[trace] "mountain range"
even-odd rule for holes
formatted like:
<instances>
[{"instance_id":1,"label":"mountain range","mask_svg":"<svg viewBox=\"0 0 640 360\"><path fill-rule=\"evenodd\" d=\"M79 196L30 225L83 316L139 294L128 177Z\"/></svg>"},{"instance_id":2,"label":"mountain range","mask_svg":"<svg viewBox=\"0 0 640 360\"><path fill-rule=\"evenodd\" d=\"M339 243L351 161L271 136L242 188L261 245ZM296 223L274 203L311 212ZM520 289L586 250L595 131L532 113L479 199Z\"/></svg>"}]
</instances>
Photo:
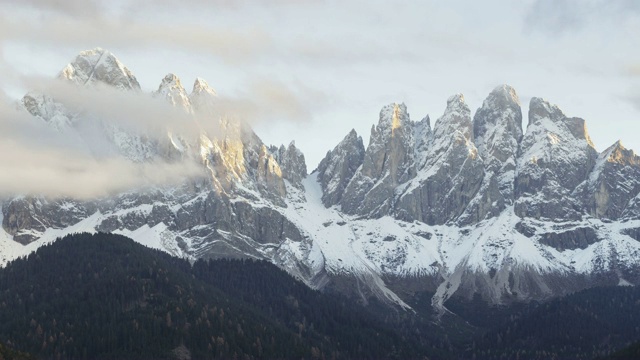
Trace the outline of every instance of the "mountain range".
<instances>
[{"instance_id":1,"label":"mountain range","mask_svg":"<svg viewBox=\"0 0 640 360\"><path fill-rule=\"evenodd\" d=\"M600 153L593 147L584 119L566 116L559 107L541 98L531 98L525 129L520 102L515 90L507 85L496 86L473 115L461 93L448 98L445 112L432 125L428 116L418 121L411 120L406 105L393 103L383 107L365 148L362 137L353 130L328 152L315 170L309 172L303 155L293 142L286 146L266 146L248 125L218 114L218 94L202 79L196 79L189 94L178 77L169 73L150 97L162 99L190 119L215 125L215 131L201 131L196 135L169 128L160 135L141 133L69 105L52 94L30 92L21 99L20 108L54 130L79 142L94 153L107 152L137 164L197 161L205 175L189 177L179 184L153 186L87 200L21 193L1 200L0 265L25 255L65 235L78 232L109 232L127 236L138 242L186 259L248 258L268 260L315 289L341 292L367 303L373 298L411 311L413 295L426 291L432 293L431 304L441 315L447 312L446 302L454 295L471 300L475 295L494 305L543 300L600 285L640 285L640 157L617 142ZM142 92L134 74L110 52L99 48L82 52L59 73L60 80L84 90L106 86L132 96Z\"/></svg>"}]
</instances>

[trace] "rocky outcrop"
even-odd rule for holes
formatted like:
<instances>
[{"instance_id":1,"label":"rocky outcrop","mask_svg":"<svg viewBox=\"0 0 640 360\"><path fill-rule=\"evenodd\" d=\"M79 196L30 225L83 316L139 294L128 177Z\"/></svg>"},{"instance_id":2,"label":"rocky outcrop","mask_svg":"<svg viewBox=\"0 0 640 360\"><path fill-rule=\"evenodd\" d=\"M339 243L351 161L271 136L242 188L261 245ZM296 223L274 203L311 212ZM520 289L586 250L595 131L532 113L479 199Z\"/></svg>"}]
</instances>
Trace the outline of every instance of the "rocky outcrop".
<instances>
[{"instance_id":1,"label":"rocky outcrop","mask_svg":"<svg viewBox=\"0 0 640 360\"><path fill-rule=\"evenodd\" d=\"M601 240L593 228L580 227L559 232L551 232L540 235L539 242L543 244L548 245L560 251L566 250L585 249L590 245L595 243Z\"/></svg>"},{"instance_id":2,"label":"rocky outcrop","mask_svg":"<svg viewBox=\"0 0 640 360\"><path fill-rule=\"evenodd\" d=\"M326 155L317 167L317 179L321 186L323 192L322 201L325 206L330 207L339 203L342 199L345 190L348 184L364 160L365 149L361 137L357 135L356 131L352 129L344 139L332 150L328 151Z\"/></svg>"},{"instance_id":3,"label":"rocky outcrop","mask_svg":"<svg viewBox=\"0 0 640 360\"><path fill-rule=\"evenodd\" d=\"M44 197L28 196L21 196L13 199L2 205L2 227L8 234L12 235L14 240L24 245L32 242L40 237L48 228L59 229L73 225L95 212L97 208L94 202L83 202L67 199L50 200Z\"/></svg>"}]
</instances>

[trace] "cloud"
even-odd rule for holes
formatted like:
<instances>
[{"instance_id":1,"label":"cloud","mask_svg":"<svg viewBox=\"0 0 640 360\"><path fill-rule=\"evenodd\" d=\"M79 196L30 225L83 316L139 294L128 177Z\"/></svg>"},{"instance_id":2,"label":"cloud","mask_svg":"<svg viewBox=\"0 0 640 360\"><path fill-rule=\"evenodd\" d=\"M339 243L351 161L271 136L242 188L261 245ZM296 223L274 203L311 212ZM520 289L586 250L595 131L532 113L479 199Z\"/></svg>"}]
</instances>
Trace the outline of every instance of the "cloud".
<instances>
[{"instance_id":1,"label":"cloud","mask_svg":"<svg viewBox=\"0 0 640 360\"><path fill-rule=\"evenodd\" d=\"M107 123L134 134L142 134L151 139L166 139L167 131L195 142L203 132L211 136L239 136L234 133L223 133L218 118L255 123L274 119L300 122L309 120L314 105L326 102L325 96L301 84L290 86L281 82L265 79L259 79L247 83L246 90L232 96L213 98L211 111L193 114L172 106L162 98L138 91L123 91L104 85L77 86L65 80L36 77L20 77L23 86L34 89L33 94L46 94L65 107L68 112L77 116L75 128L78 132L56 130L43 121L7 102L0 103L0 195L23 194L41 194L54 197L94 198L151 185L174 184L194 176L202 176L204 167L192 160L170 163L159 160L141 164L128 161L117 153L111 144L107 150L100 148L107 141L100 129L90 130L91 126Z\"/></svg>"},{"instance_id":2,"label":"cloud","mask_svg":"<svg viewBox=\"0 0 640 360\"><path fill-rule=\"evenodd\" d=\"M241 31L185 23L165 24L134 22L102 17L84 17L80 18L54 17L40 18L36 21L19 17L0 16L0 40L9 41L23 41L33 45L78 47L94 48L97 44L107 48L112 47L141 49L155 46L166 47L204 54L212 55L228 62L239 62L253 60L258 56L270 51L271 39L266 32L255 29L248 29Z\"/></svg>"},{"instance_id":3,"label":"cloud","mask_svg":"<svg viewBox=\"0 0 640 360\"><path fill-rule=\"evenodd\" d=\"M18 194L34 194L55 197L68 197L82 199L98 198L140 188L178 184L188 178L203 175L203 170L196 163L188 162L168 163L164 162L144 163L134 163L121 158L96 159L88 156L55 148L34 148L2 137L0 144L0 195L7 196Z\"/></svg>"},{"instance_id":4,"label":"cloud","mask_svg":"<svg viewBox=\"0 0 640 360\"><path fill-rule=\"evenodd\" d=\"M96 157L89 151L80 146L70 144L71 137L67 134L55 130L51 127L6 103L1 103L0 108L0 196L9 196L17 194L35 194L56 197L69 197L83 199L100 197L140 188L178 184L186 179L204 175L202 166L191 160L170 163L160 160L144 163L134 163L118 155Z\"/></svg>"},{"instance_id":5,"label":"cloud","mask_svg":"<svg viewBox=\"0 0 640 360\"><path fill-rule=\"evenodd\" d=\"M176 131L190 138L195 138L204 130L196 119L182 109L174 107L163 99L154 97L149 94L138 91L122 91L112 87L98 83L90 86L79 86L67 81L55 79L45 79L41 77L25 78L24 86L33 90L37 93L46 94L62 104L73 113L78 113L82 116L96 118L136 133L140 133L156 137L162 136L168 130ZM202 120L208 131L214 131L217 127Z\"/></svg>"},{"instance_id":6,"label":"cloud","mask_svg":"<svg viewBox=\"0 0 640 360\"><path fill-rule=\"evenodd\" d=\"M328 96L324 93L299 83L288 85L283 82L273 79L259 78L253 80L244 86L245 90L234 96L221 95L216 102L217 111L219 115L236 117L251 124L268 121L281 121L302 122L309 121L315 112L327 106L329 102Z\"/></svg>"},{"instance_id":7,"label":"cloud","mask_svg":"<svg viewBox=\"0 0 640 360\"><path fill-rule=\"evenodd\" d=\"M104 9L101 5L99 1L93 0L22 0L18 6L27 7L34 9L42 9L56 12L71 15L93 15L97 14ZM8 6L15 7L17 6L16 2L11 0L0 0L1 5L7 4Z\"/></svg>"},{"instance_id":8,"label":"cloud","mask_svg":"<svg viewBox=\"0 0 640 360\"><path fill-rule=\"evenodd\" d=\"M174 107L162 98L138 91L122 91L106 85L78 86L68 81L38 77L22 77L22 86L32 89L37 93L47 94L66 106L72 112L86 114L138 133L161 136L168 130L177 132L191 138L196 138L203 131L211 135L218 135L219 127L218 119L222 118L233 119L251 124L273 120L299 122L309 120L315 111L327 105L329 101L326 94L299 83L288 84L274 79L257 78L247 82L237 94L221 95L211 99L212 103L208 112L188 113L181 108Z\"/></svg>"},{"instance_id":9,"label":"cloud","mask_svg":"<svg viewBox=\"0 0 640 360\"><path fill-rule=\"evenodd\" d=\"M627 91L627 94L624 95L619 97L618 98L633 106L637 111L640 111L640 87L635 87Z\"/></svg>"},{"instance_id":10,"label":"cloud","mask_svg":"<svg viewBox=\"0 0 640 360\"><path fill-rule=\"evenodd\" d=\"M634 65L628 66L625 72L626 75L635 76L633 77L640 76L640 64L638 64Z\"/></svg>"},{"instance_id":11,"label":"cloud","mask_svg":"<svg viewBox=\"0 0 640 360\"><path fill-rule=\"evenodd\" d=\"M615 1L607 0L536 0L531 5L525 17L525 31L537 31L550 34L561 34L566 32L579 30L594 25L601 26L603 22L612 22L614 26L619 26L620 21L640 15L640 3L636 0L619 0Z\"/></svg>"}]
</instances>

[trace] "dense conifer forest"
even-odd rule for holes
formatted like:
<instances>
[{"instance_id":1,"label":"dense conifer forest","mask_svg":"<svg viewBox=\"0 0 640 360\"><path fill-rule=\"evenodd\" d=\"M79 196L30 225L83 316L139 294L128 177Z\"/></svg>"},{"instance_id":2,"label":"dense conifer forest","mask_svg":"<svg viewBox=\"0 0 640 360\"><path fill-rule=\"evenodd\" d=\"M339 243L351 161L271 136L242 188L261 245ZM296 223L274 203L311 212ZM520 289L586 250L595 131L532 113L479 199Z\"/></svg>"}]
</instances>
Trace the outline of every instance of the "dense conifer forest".
<instances>
[{"instance_id":1,"label":"dense conifer forest","mask_svg":"<svg viewBox=\"0 0 640 360\"><path fill-rule=\"evenodd\" d=\"M405 311L372 301L366 308L336 293L323 293L313 290L270 263L250 260L225 260L188 262L145 247L125 237L111 234L77 234L63 238L0 270L0 359L62 358L87 359L127 358L131 359L282 358L333 359L347 358L372 359L470 358L485 359L578 359L601 358L623 359L637 357L640 337L640 290L633 287L594 288L544 303L518 304L514 306L490 307L478 297L470 301L457 298L450 299L446 305L453 312L438 321L430 310L430 293L418 293L407 300L417 312Z\"/></svg>"},{"instance_id":2,"label":"dense conifer forest","mask_svg":"<svg viewBox=\"0 0 640 360\"><path fill-rule=\"evenodd\" d=\"M368 314L364 309L340 296L326 295L310 289L274 266L265 262L236 260L189 263L158 251L148 249L122 236L107 234L81 234L66 237L38 250L24 259L16 260L0 272L0 340L7 345L43 358L202 358L417 358L429 351L406 341L398 334Z\"/></svg>"}]
</instances>

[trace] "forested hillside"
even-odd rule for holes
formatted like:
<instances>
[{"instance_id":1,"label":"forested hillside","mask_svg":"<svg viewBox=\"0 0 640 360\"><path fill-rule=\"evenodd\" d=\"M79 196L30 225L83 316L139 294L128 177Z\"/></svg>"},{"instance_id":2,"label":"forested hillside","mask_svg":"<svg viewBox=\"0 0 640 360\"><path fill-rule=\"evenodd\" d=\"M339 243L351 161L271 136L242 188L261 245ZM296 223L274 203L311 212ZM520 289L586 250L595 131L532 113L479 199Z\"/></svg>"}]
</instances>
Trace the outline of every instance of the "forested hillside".
<instances>
[{"instance_id":1,"label":"forested hillside","mask_svg":"<svg viewBox=\"0 0 640 360\"><path fill-rule=\"evenodd\" d=\"M16 260L0 271L0 359L53 358L129 359L282 358L336 359L347 358L387 359L454 358L504 359L511 358L544 359L634 358L639 347L631 345L640 339L640 289L633 287L594 288L544 303L518 304L510 306L490 306L478 296L471 301L454 297L445 304L452 311L438 320L430 309L431 293L417 294L407 301L417 312L393 309L372 299L368 307L361 306L339 294L316 292L270 263L250 260L225 260L188 262L145 247L123 236L99 233L71 235L39 249L28 257Z\"/></svg>"},{"instance_id":2,"label":"forested hillside","mask_svg":"<svg viewBox=\"0 0 640 360\"><path fill-rule=\"evenodd\" d=\"M429 352L399 337L397 333L371 317L365 311L340 296L329 296L310 289L274 266L264 262L236 261L197 262L193 267L188 262L142 246L122 236L103 234L81 234L69 236L42 248L25 259L16 260L0 271L0 340L20 350L45 358L188 358L234 357L246 358L415 358Z\"/></svg>"}]
</instances>

